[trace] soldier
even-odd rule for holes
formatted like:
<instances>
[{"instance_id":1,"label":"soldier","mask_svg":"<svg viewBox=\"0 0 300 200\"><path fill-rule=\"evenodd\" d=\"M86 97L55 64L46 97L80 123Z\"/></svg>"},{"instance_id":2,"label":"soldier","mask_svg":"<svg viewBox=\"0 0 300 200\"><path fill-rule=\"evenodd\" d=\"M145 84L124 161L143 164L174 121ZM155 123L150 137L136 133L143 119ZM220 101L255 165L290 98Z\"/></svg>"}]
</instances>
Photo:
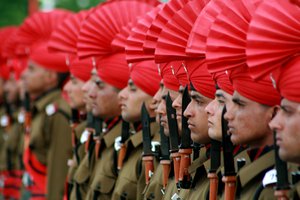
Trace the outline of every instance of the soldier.
<instances>
[{"instance_id":1,"label":"soldier","mask_svg":"<svg viewBox=\"0 0 300 200\"><path fill-rule=\"evenodd\" d=\"M33 184L29 186L31 191L31 198L62 199L64 192L64 184L66 179L67 169L67 160L72 156L71 137L71 131L69 125L70 108L62 98L60 88L65 79L68 68L66 65L64 56L49 54L47 48L47 43L54 26L59 24L58 22L69 16L69 12L56 10L48 13L43 13L39 12L26 19L19 29L18 36L23 44L27 45L30 50L28 66L22 76L26 88L29 93L32 100L32 121L29 141L25 141L24 164ZM42 20L43 27L34 25L37 20Z\"/></svg>"},{"instance_id":2,"label":"soldier","mask_svg":"<svg viewBox=\"0 0 300 200\"><path fill-rule=\"evenodd\" d=\"M4 187L3 193L6 198L12 198L16 199L20 198L21 180L24 168L22 159L23 147L23 136L24 128L23 130L24 116L20 112L19 84L18 83L21 74L25 67L26 62L23 62L23 66L21 60L16 59L10 60L12 66L6 66L10 68L10 74L9 79L5 82L4 87L4 91L6 95L6 102L9 109L8 115L10 120L9 127L6 128L5 135L6 140L5 144L6 152L6 156L7 174L5 178Z\"/></svg>"},{"instance_id":3,"label":"soldier","mask_svg":"<svg viewBox=\"0 0 300 200\"><path fill-rule=\"evenodd\" d=\"M68 176L67 196L69 200L74 186L74 175L86 152L85 143L80 137L84 138L88 132L84 130L87 126L87 122L86 118L91 119L91 110L84 100L84 95L87 95L88 91L87 90L83 91L82 88L85 84L90 79L93 66L92 59L78 59L77 54L77 41L80 29L79 25L84 21L89 11L83 11L69 17L61 23L59 27L53 31L48 46L50 50L67 54L66 55L66 63L68 64L70 72L70 80L65 84L64 89L68 97L68 102L72 110L71 129L72 127L72 136L73 158L68 161L69 169Z\"/></svg>"},{"instance_id":4,"label":"soldier","mask_svg":"<svg viewBox=\"0 0 300 200\"><path fill-rule=\"evenodd\" d=\"M130 71L130 78L127 87L120 92L119 96L123 119L131 123L135 124L135 134L131 135L125 143L127 149L122 168L120 169L118 179L113 194L112 199L117 199L121 198L130 199L142 199L142 193L146 185L146 180L145 173L146 167L142 162L141 156L143 149L143 139L141 131L138 125L141 119L141 110L143 102L151 118L155 117L155 111L148 108L152 101L152 98L159 88L159 84L160 78L157 73L157 68L153 61L142 61L131 66ZM155 140L157 141L158 131L158 126L155 122L150 124L151 136Z\"/></svg>"},{"instance_id":5,"label":"soldier","mask_svg":"<svg viewBox=\"0 0 300 200\"><path fill-rule=\"evenodd\" d=\"M277 78L276 85L280 92L283 97L281 101L281 108L275 117L270 123L270 127L276 132L276 143L279 147L279 157L285 161L300 164L300 157L298 151L299 146L297 138L299 137L299 126L297 120L299 117L299 98L295 90L298 86L299 82L297 77L299 69L299 57L297 57L292 59L289 63L282 67L279 77ZM294 182L295 186L295 190L294 199L298 199L300 196L300 189L299 182ZM296 181L300 180L298 178Z\"/></svg>"},{"instance_id":6,"label":"soldier","mask_svg":"<svg viewBox=\"0 0 300 200\"><path fill-rule=\"evenodd\" d=\"M273 132L267 125L276 114L278 102L280 101L280 96L276 90L272 87L272 83L269 77L264 77L258 81L254 81L251 79L245 57L246 42L241 43L236 41L246 41L248 26L253 13L260 2L252 1L232 1L233 5L226 5L212 25L206 43L206 57L208 65L217 68L221 71L228 71L229 77L233 85L234 91L231 102L226 106L227 111L224 117L228 122L229 131L231 140L234 145L247 145L249 148L248 153L251 163L241 169L237 174L237 187L235 195L233 194L230 198L235 196L242 199L259 198L259 199L268 198L273 198L273 189L267 186L274 183L264 181L266 188L262 183L265 173L274 168ZM231 28L224 28L229 24ZM220 39L228 36L229 39Z\"/></svg>"},{"instance_id":7,"label":"soldier","mask_svg":"<svg viewBox=\"0 0 300 200\"><path fill-rule=\"evenodd\" d=\"M94 81L91 90L88 92L92 102L92 111L94 116L100 116L105 122L103 129L104 132L100 135L99 142L100 147L95 149L95 153L96 161L93 174L93 178L90 180L90 184L88 188L86 199L111 199L113 190L114 189L117 177L117 155L114 146L115 139L120 136L122 127L121 112L118 102L118 92L126 86L129 75L128 68L125 61L125 54L115 54L99 60L98 76ZM118 74L118 77L114 76Z\"/></svg>"},{"instance_id":8,"label":"soldier","mask_svg":"<svg viewBox=\"0 0 300 200\"><path fill-rule=\"evenodd\" d=\"M123 67L127 68L127 64L125 62L124 47L114 46L114 39L118 42L120 38L116 35L130 22L134 22L139 15L143 14L152 8L153 6L145 2L129 1L116 1L98 6L89 16L82 25L78 41L78 53L79 57L90 57L96 61L95 57L101 56L103 59L99 59L99 75L103 73L103 76L110 77L106 79L100 76L100 80L96 80L95 84L100 86L93 86L100 91L89 95L93 102L93 110L97 109L101 117L117 117L118 115L116 111L119 111L119 107L115 106L115 102L110 105L110 100L107 99L105 91L102 90L102 82L113 87L107 87L110 88L117 88L118 90L111 94L117 93L123 86L123 82L118 82L119 78L123 79L128 74L126 73L121 74L117 71L113 73L114 68L123 70ZM116 176L113 165L116 163L112 162L113 157L109 157L112 153L111 140L107 141L107 150L105 147L102 136L98 137L94 137L95 146L95 150L89 154L90 159L89 168L90 172L83 172L79 177L79 169L78 172L78 177L86 189L88 184L92 184L89 190L89 198L94 196L96 198L109 198L114 187ZM104 149L100 150L106 150L111 153L105 153L105 159L103 154L96 149L100 147ZM97 167L94 167L93 160L96 154L100 156L96 162ZM111 139L117 135L117 130L111 129L113 130ZM97 177L92 174L96 174L97 168L102 172ZM104 102L108 104L107 107L111 108L112 113L109 113ZM123 10L125 9L131 14L125 16ZM109 162L102 161L108 158ZM101 109L106 109L104 114ZM108 168L110 173L105 173ZM109 179L109 184L104 184ZM103 119L108 121L109 123L111 119ZM101 19L94 21L94 18ZM107 139L110 134L108 134L105 140ZM95 99L99 97L99 101ZM115 127L121 128L119 125ZM102 40L100 43L98 39ZM93 154L96 150L97 153ZM101 66L102 64L107 66ZM97 32L94 31L96 28ZM117 13L119 13L117 18Z\"/></svg>"},{"instance_id":9,"label":"soldier","mask_svg":"<svg viewBox=\"0 0 300 200\"><path fill-rule=\"evenodd\" d=\"M172 71L172 67L170 66L179 66L183 63L180 61L174 61L169 63L160 65L160 74L163 80L164 86L161 94L162 98L162 99L158 106L157 111L157 112L160 116L160 123L162 127L163 125L164 130L164 134L165 134L169 137L171 137L168 124L166 105L166 98L168 94L169 94L172 100L175 100L178 95L178 90L180 86L179 82L178 81L174 75ZM170 173L170 174L167 186L164 192L163 200L164 199L171 199L172 195L178 192L178 189L176 181L173 173ZM171 167L174 171L174 167L173 163ZM179 67L175 67L178 68L179 70ZM178 131L177 133L174 134L178 134ZM177 123L177 118L176 121ZM177 149L178 151L178 146Z\"/></svg>"}]
</instances>

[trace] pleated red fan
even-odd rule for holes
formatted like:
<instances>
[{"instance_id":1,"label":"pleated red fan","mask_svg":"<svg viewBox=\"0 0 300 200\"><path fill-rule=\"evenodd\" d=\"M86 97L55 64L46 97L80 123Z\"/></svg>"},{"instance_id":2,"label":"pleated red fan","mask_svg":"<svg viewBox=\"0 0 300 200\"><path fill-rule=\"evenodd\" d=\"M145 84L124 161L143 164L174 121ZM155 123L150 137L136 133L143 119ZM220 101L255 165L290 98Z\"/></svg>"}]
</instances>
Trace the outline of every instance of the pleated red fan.
<instances>
[{"instance_id":1,"label":"pleated red fan","mask_svg":"<svg viewBox=\"0 0 300 200\"><path fill-rule=\"evenodd\" d=\"M226 4L230 4L231 0L226 1L220 0L212 0L204 7L202 11L197 18L195 22L189 37L186 49L186 53L191 56L196 57L205 57L206 45L206 39L210 30L210 28L212 24L218 15L222 10L222 7Z\"/></svg>"},{"instance_id":2,"label":"pleated red fan","mask_svg":"<svg viewBox=\"0 0 300 200\"><path fill-rule=\"evenodd\" d=\"M124 26L128 25L128 23L136 21L138 17L143 15L147 12L153 8L153 6L144 2L125 0L121 1L114 1L110 2L98 7L94 12L90 14L83 24L81 29L77 45L78 49L78 56L81 58L95 56L102 56L116 52L112 46L111 43L117 34L121 31Z\"/></svg>"},{"instance_id":3,"label":"pleated red fan","mask_svg":"<svg viewBox=\"0 0 300 200\"><path fill-rule=\"evenodd\" d=\"M185 52L186 47L190 32L192 29L194 23L201 11L210 0L194 0L189 2L180 10L179 10L165 26L160 34L158 39L157 44L155 51L155 61L158 63L169 62L173 60L182 60L188 58Z\"/></svg>"},{"instance_id":4,"label":"pleated red fan","mask_svg":"<svg viewBox=\"0 0 300 200\"><path fill-rule=\"evenodd\" d=\"M16 33L18 29L16 26L9 26L0 29L0 45L1 43L0 52L0 56L3 57L9 57L9 55L14 54L14 52L15 50L11 48L15 48L10 44L14 41L11 39L14 39L16 35ZM11 37L14 36L13 38Z\"/></svg>"},{"instance_id":5,"label":"pleated red fan","mask_svg":"<svg viewBox=\"0 0 300 200\"><path fill-rule=\"evenodd\" d=\"M52 33L50 39L48 43L48 47L49 51L60 52L71 54L75 54L76 56L77 50L77 42L80 30L82 23L86 18L91 11L87 11L85 10L71 16L62 22Z\"/></svg>"},{"instance_id":6,"label":"pleated red fan","mask_svg":"<svg viewBox=\"0 0 300 200\"><path fill-rule=\"evenodd\" d=\"M126 59L128 63L132 63L140 61L145 60L153 59L155 55L144 52L143 47L146 38L146 34L154 19L158 13L161 9L163 5L161 4L146 14L146 16L140 19L135 27L133 27L131 31L129 36L126 41Z\"/></svg>"},{"instance_id":7,"label":"pleated red fan","mask_svg":"<svg viewBox=\"0 0 300 200\"><path fill-rule=\"evenodd\" d=\"M225 70L246 65L246 40L249 23L257 7L261 2L261 0L256 0L252 1L246 0L237 0L230 3L232 4L226 4L221 12L216 19L212 25L206 41L206 59L210 73L214 73L220 71L225 71Z\"/></svg>"},{"instance_id":8,"label":"pleated red fan","mask_svg":"<svg viewBox=\"0 0 300 200\"><path fill-rule=\"evenodd\" d=\"M136 26L138 20L134 22L131 22L127 25L124 27L122 27L121 31L117 34L111 43L111 44L113 51L125 51L126 41L130 34L131 30L134 26ZM138 18L140 18L139 16Z\"/></svg>"},{"instance_id":9,"label":"pleated red fan","mask_svg":"<svg viewBox=\"0 0 300 200\"><path fill-rule=\"evenodd\" d=\"M144 48L145 51L149 51L150 53L154 53L156 47L157 39L161 31L164 27L164 26L173 16L176 12L182 8L185 4L189 2L189 0L169 0L171 1L167 2L157 15L155 19L153 20L152 24L147 32L146 41L145 39Z\"/></svg>"},{"instance_id":10,"label":"pleated red fan","mask_svg":"<svg viewBox=\"0 0 300 200\"><path fill-rule=\"evenodd\" d=\"M37 42L41 40L48 40L50 36L52 31L64 20L72 14L70 11L62 10L53 10L55 11L47 12L38 12L27 18L20 27L18 31L18 39L21 44L31 45L32 44ZM54 13L56 14L51 14Z\"/></svg>"},{"instance_id":11,"label":"pleated red fan","mask_svg":"<svg viewBox=\"0 0 300 200\"><path fill-rule=\"evenodd\" d=\"M261 77L269 73L276 68L279 67L286 62L292 57L300 53L300 7L290 3L288 1L274 0L264 1L258 8L250 23L247 36L247 47L246 51L247 57L247 63L250 68L251 76L256 79Z\"/></svg>"}]
</instances>

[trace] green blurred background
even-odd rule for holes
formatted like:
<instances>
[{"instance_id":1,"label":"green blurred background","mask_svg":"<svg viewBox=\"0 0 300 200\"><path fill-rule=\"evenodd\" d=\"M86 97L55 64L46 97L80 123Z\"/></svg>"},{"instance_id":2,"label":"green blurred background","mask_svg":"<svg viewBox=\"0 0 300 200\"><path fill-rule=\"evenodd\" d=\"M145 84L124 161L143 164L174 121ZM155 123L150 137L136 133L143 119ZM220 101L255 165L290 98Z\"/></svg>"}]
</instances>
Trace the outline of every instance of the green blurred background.
<instances>
[{"instance_id":1,"label":"green blurred background","mask_svg":"<svg viewBox=\"0 0 300 200\"><path fill-rule=\"evenodd\" d=\"M20 25L24 19L28 14L28 0L0 0L0 27L11 25ZM97 5L106 0L39 0L40 10L46 9L57 8L62 8L74 11L78 11L83 9L87 9L93 6ZM160 0L163 2L167 2L169 0Z\"/></svg>"},{"instance_id":2,"label":"green blurred background","mask_svg":"<svg viewBox=\"0 0 300 200\"><path fill-rule=\"evenodd\" d=\"M28 15L28 0L0 0L0 27L11 25L20 25L25 17ZM96 5L104 1L105 0L39 0L39 4L41 9L48 9L52 7L60 8L64 8L70 10L77 11L82 9L86 9Z\"/></svg>"}]
</instances>

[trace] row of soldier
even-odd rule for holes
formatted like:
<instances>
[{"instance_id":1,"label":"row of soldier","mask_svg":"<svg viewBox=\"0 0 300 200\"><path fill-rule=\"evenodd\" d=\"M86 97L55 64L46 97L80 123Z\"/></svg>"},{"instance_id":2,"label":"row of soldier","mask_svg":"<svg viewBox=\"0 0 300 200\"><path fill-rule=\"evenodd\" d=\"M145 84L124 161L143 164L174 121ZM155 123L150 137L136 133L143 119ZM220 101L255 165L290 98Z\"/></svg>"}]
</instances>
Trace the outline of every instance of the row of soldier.
<instances>
[{"instance_id":1,"label":"row of soldier","mask_svg":"<svg viewBox=\"0 0 300 200\"><path fill-rule=\"evenodd\" d=\"M50 12L38 12L29 17L18 27L7 27L0 29L1 51L0 84L1 110L0 148L1 192L5 199L20 199L23 192L29 192L30 199L153 199L300 199L298 166L300 162L299 127L299 68L300 8L297 1L277 0L171 0L164 4L155 1L113 0L99 5L94 8L76 13L63 10L54 10Z\"/></svg>"}]
</instances>

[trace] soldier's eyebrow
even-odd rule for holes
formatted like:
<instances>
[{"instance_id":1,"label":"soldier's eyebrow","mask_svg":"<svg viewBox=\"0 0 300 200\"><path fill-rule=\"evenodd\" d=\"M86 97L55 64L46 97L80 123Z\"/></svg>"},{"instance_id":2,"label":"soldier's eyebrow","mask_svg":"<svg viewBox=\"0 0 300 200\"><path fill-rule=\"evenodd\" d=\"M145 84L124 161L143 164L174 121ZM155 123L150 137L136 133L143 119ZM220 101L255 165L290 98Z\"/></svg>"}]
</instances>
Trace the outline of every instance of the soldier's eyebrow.
<instances>
[{"instance_id":1,"label":"soldier's eyebrow","mask_svg":"<svg viewBox=\"0 0 300 200\"><path fill-rule=\"evenodd\" d=\"M216 98L222 98L226 99L226 98L223 93L219 92L220 93L216 92L215 95Z\"/></svg>"},{"instance_id":2,"label":"soldier's eyebrow","mask_svg":"<svg viewBox=\"0 0 300 200\"><path fill-rule=\"evenodd\" d=\"M233 97L232 100L235 104L242 105L246 104L245 103L245 102L241 100L241 99L237 97Z\"/></svg>"},{"instance_id":3,"label":"soldier's eyebrow","mask_svg":"<svg viewBox=\"0 0 300 200\"><path fill-rule=\"evenodd\" d=\"M191 93L191 98L195 100L204 100L204 98L200 95L196 93Z\"/></svg>"},{"instance_id":4,"label":"soldier's eyebrow","mask_svg":"<svg viewBox=\"0 0 300 200\"><path fill-rule=\"evenodd\" d=\"M181 95L182 93L183 95L184 87L180 86L178 91Z\"/></svg>"}]
</instances>

